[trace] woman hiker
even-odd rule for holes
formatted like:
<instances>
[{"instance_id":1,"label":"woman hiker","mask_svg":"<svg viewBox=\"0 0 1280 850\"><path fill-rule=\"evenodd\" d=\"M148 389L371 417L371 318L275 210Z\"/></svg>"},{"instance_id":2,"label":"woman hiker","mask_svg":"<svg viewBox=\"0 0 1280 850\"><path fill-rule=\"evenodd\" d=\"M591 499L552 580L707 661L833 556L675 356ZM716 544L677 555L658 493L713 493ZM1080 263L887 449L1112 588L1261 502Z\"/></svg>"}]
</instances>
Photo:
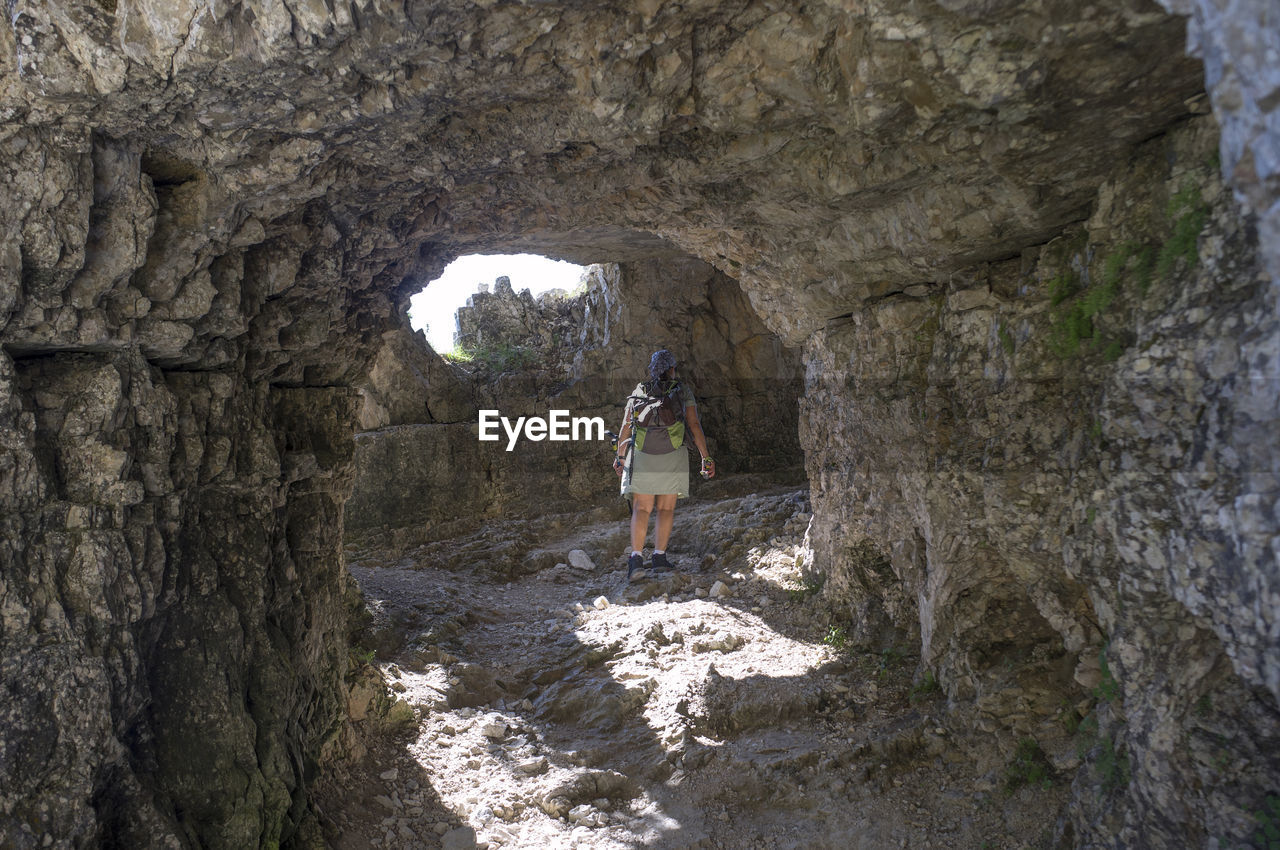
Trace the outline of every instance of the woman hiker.
<instances>
[{"instance_id":1,"label":"woman hiker","mask_svg":"<svg viewBox=\"0 0 1280 850\"><path fill-rule=\"evenodd\" d=\"M628 561L628 580L643 566L643 550L651 512L656 512L655 544L651 565L654 570L671 568L666 552L674 521L676 499L689 496L689 474L687 452L684 446L685 433L690 434L702 458L701 474L708 479L715 475L715 462L709 457L692 389L676 380L676 357L664 348L652 355L648 370L649 378L638 385L629 399L618 439L618 452L613 463L615 471L621 478L621 493L632 498L631 551Z\"/></svg>"}]
</instances>

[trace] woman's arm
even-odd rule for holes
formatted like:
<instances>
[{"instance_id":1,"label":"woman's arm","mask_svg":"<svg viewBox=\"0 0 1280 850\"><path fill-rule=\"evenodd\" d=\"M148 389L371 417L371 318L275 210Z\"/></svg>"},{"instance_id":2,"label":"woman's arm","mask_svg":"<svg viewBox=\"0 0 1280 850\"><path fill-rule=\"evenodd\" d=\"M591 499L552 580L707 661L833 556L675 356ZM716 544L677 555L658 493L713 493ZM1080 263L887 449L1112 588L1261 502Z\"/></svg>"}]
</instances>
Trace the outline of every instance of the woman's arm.
<instances>
[{"instance_id":1,"label":"woman's arm","mask_svg":"<svg viewBox=\"0 0 1280 850\"><path fill-rule=\"evenodd\" d=\"M714 459L709 459L705 437L700 425L696 406L690 405L685 408L686 425L700 454L704 461L709 461L708 477L714 477L715 471Z\"/></svg>"},{"instance_id":2,"label":"woman's arm","mask_svg":"<svg viewBox=\"0 0 1280 850\"><path fill-rule=\"evenodd\" d=\"M619 430L619 434L617 443L618 451L613 462L613 467L616 474L620 477L623 475L623 464L619 461L625 461L625 457L628 449L627 445L627 441L631 434L631 427L629 415L624 415L624 420Z\"/></svg>"}]
</instances>

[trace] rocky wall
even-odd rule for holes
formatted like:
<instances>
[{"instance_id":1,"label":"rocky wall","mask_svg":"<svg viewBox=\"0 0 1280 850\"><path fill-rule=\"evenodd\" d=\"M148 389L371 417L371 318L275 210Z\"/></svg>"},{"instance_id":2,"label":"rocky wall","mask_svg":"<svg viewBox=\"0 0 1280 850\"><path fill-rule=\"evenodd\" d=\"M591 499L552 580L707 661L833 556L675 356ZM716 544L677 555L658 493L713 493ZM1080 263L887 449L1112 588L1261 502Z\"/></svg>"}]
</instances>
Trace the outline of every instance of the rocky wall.
<instances>
[{"instance_id":1,"label":"rocky wall","mask_svg":"<svg viewBox=\"0 0 1280 850\"><path fill-rule=\"evenodd\" d=\"M350 491L356 396L343 382L365 369L365 338L378 339L374 316L391 312L387 288L368 290L381 272L407 268L406 261L374 254L365 266L345 265L350 291L328 288L344 267L337 229L322 209L295 207L275 239L253 217L225 220L226 189L195 167L89 132L5 125L8 244L0 324L4 447L0 492L4 530L0 575L2 672L7 698L0 730L0 830L9 846L252 846L309 841L317 835L308 789L323 764L345 749L346 582L341 564L342 506Z\"/></svg>"},{"instance_id":2,"label":"rocky wall","mask_svg":"<svg viewBox=\"0 0 1280 850\"><path fill-rule=\"evenodd\" d=\"M815 502L810 536L815 568L827 576L826 594L846 605L862 640L877 647L919 640L924 665L936 671L952 702L978 728L1036 738L1075 785L1074 842L1082 846L1185 847L1252 839L1254 811L1280 782L1275 627L1279 606L1275 524L1264 518L1279 503L1276 321L1251 219L1242 216L1217 176L1215 127L1197 121L1148 143L1104 184L1089 219L1019 256L969 269L914 295L886 299L829 326L805 348L808 371L800 425Z\"/></svg>"},{"instance_id":3,"label":"rocky wall","mask_svg":"<svg viewBox=\"0 0 1280 850\"><path fill-rule=\"evenodd\" d=\"M7 694L0 740L0 819L17 846L138 843L223 846L300 842L309 822L306 783L333 728L343 662L336 506L348 484L350 387L363 378L409 293L459 253L521 248L585 260L671 258L672 245L734 277L769 330L806 349L810 407L853 424L806 432L811 480L824 498L814 529L815 547L867 565L862 598L883 609L884 632L916 630L959 704L991 692L976 671L1025 645L1066 666L1065 684L1022 683L1025 693L1069 693L1070 677L1108 682L1087 657L1105 636L1119 699L1097 711L1097 751L1132 759L1131 782L1105 797L1120 837L1240 834L1242 807L1269 781L1276 695L1274 514L1275 312L1207 266L1182 281L1188 301L1154 309L1113 298L1140 330L1072 407L1054 401L1057 370L1026 343L1077 295L1048 296L1081 220L1111 221L1104 183L1141 148L1206 110L1204 66L1183 57L1184 23L1149 2L764 3L173 3L15 0L0 27L0 601L0 664ZM1241 81L1276 29L1259 5L1197 4L1206 45L1257 32L1259 47L1226 50ZM1223 145L1237 186L1275 143L1270 93L1249 91L1248 156ZM1030 356L1044 383L1005 380L1005 338ZM1275 252L1269 183L1261 183L1262 252ZM1181 190L1155 157L1152 208ZM974 722L1019 725L1036 712L996 707ZM982 315L1018 306L1028 323L1001 332ZM1215 107L1230 127L1236 105L1210 66ZM1204 256L1229 232L1216 195ZM981 479L1006 460L987 444L1009 443L1011 472L988 488ZM588 370L629 384L637 368L629 361ZM1081 838L1105 843L1107 820L1084 821ZM932 330L924 303L944 305ZM205 750L186 761L195 729ZM1016 427L1014 409L1040 414ZM1010 523L1012 510L1045 522Z\"/></svg>"},{"instance_id":4,"label":"rocky wall","mask_svg":"<svg viewBox=\"0 0 1280 850\"><path fill-rule=\"evenodd\" d=\"M3 677L7 694L0 731L6 773L0 816L7 847L34 847L73 841L79 846L253 846L298 836L311 828L306 791L344 717L338 697L346 663L340 567L341 507L350 486L352 396L349 390L251 388L225 373L163 371L126 352L49 352L2 360L8 403L4 486Z\"/></svg>"}]
</instances>

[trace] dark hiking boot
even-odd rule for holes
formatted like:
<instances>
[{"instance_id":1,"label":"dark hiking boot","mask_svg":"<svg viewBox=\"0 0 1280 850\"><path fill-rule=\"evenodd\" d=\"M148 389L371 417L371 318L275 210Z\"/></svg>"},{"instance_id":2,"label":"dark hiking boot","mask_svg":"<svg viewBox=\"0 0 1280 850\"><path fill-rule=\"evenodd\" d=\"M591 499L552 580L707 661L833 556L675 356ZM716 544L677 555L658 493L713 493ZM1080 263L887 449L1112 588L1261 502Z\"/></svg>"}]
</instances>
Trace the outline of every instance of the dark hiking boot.
<instances>
[{"instance_id":1,"label":"dark hiking boot","mask_svg":"<svg viewBox=\"0 0 1280 850\"><path fill-rule=\"evenodd\" d=\"M627 579L630 581L638 570L643 576L643 556L638 553L634 553L629 556L627 574Z\"/></svg>"},{"instance_id":2,"label":"dark hiking boot","mask_svg":"<svg viewBox=\"0 0 1280 850\"><path fill-rule=\"evenodd\" d=\"M655 571L664 570L669 570L673 569L673 565L668 560L665 553L653 553L651 565Z\"/></svg>"}]
</instances>

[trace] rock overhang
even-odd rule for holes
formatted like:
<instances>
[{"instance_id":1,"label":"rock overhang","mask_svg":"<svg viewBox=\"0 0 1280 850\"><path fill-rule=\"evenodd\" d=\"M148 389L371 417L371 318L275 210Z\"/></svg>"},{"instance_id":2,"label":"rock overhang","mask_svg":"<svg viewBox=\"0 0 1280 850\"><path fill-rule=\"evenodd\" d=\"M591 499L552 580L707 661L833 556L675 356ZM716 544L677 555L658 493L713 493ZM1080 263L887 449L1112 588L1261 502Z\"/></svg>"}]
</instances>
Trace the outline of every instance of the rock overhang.
<instances>
[{"instance_id":1,"label":"rock overhang","mask_svg":"<svg viewBox=\"0 0 1280 850\"><path fill-rule=\"evenodd\" d=\"M1204 109L1200 65L1182 56L1183 24L1154 7L1103 9L1082 3L954 4L924 13L894 3L797 7L743 2L727 4L485 4L276 8L270 4L152 7L74 3L52 18L18 5L1 105L24 124L83 152L91 134L144 155L153 185L170 180L175 169L209 178L182 188L185 249L197 262L171 265L169 277L194 277L241 242L295 235L309 252L326 242L341 260L335 286L394 290L410 270L419 279L448 255L515 244L555 256L602 259L593 249L632 250L636 236L620 240L603 232L650 234L739 278L772 327L795 344L827 319L910 284L941 281L958 267L1008 255L1083 217L1099 179L1133 145Z\"/></svg>"}]
</instances>

